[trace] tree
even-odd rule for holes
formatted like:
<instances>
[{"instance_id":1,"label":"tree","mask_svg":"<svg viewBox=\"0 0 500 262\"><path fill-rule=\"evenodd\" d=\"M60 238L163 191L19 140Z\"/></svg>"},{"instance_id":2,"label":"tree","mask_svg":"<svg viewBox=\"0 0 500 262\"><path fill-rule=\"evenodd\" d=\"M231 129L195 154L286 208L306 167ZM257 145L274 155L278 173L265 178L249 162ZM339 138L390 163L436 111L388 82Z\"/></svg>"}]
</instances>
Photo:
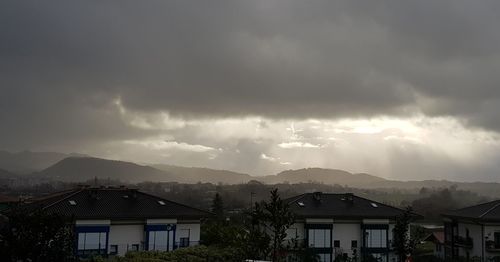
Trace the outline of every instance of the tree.
<instances>
[{"instance_id":1,"label":"tree","mask_svg":"<svg viewBox=\"0 0 500 262\"><path fill-rule=\"evenodd\" d=\"M264 229L262 232L268 235L268 239L270 240L271 261L279 261L285 254L286 249L284 243L287 229L291 227L295 220L294 215L290 209L288 203L287 203L281 199L277 189L273 189L270 193L270 197L269 202L256 203L253 213L253 219L255 224Z\"/></svg>"},{"instance_id":2,"label":"tree","mask_svg":"<svg viewBox=\"0 0 500 262\"><path fill-rule=\"evenodd\" d=\"M418 239L410 234L409 229L410 231L410 224L413 214L411 207L407 207L405 211L396 218L396 223L393 232L393 247L401 262L405 260L407 256L412 254L415 248L418 243Z\"/></svg>"},{"instance_id":3,"label":"tree","mask_svg":"<svg viewBox=\"0 0 500 262\"><path fill-rule=\"evenodd\" d=\"M223 201L219 193L217 192L214 197L213 201L212 202L211 210L216 216L216 220L220 222L224 220L224 206Z\"/></svg>"},{"instance_id":4,"label":"tree","mask_svg":"<svg viewBox=\"0 0 500 262\"><path fill-rule=\"evenodd\" d=\"M0 230L0 256L7 261L37 261L41 262L48 261L70 261L74 260L74 236L72 219L55 214L51 214L47 213L42 210L38 210L31 212L18 208L11 210L8 214L8 223Z\"/></svg>"}]
</instances>

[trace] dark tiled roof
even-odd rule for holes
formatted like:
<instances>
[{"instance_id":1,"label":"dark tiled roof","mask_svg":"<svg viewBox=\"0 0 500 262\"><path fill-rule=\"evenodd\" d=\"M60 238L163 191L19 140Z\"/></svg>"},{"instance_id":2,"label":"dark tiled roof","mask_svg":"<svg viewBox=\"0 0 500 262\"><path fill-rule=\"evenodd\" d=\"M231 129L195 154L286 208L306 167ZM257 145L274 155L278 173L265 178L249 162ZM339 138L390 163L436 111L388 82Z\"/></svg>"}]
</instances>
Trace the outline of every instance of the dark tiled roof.
<instances>
[{"instance_id":1,"label":"dark tiled roof","mask_svg":"<svg viewBox=\"0 0 500 262\"><path fill-rule=\"evenodd\" d=\"M45 198L27 205L31 209L42 208L47 211L69 216L73 216L77 219L135 219L158 218L196 219L211 216L209 212L191 207L138 191L133 189L119 188L85 188L75 190L62 192Z\"/></svg>"},{"instance_id":2,"label":"dark tiled roof","mask_svg":"<svg viewBox=\"0 0 500 262\"><path fill-rule=\"evenodd\" d=\"M393 218L403 213L404 210L350 194L342 194L322 193L319 200L315 199L314 194L316 193L308 193L284 200L289 203L292 210L298 217L307 218L353 218L357 219L368 218ZM415 218L420 217L415 214Z\"/></svg>"},{"instance_id":3,"label":"dark tiled roof","mask_svg":"<svg viewBox=\"0 0 500 262\"><path fill-rule=\"evenodd\" d=\"M493 201L481 204L460 209L448 212L442 216L453 218L461 218L478 220L493 221L500 221L500 200L495 200L497 201Z\"/></svg>"}]
</instances>

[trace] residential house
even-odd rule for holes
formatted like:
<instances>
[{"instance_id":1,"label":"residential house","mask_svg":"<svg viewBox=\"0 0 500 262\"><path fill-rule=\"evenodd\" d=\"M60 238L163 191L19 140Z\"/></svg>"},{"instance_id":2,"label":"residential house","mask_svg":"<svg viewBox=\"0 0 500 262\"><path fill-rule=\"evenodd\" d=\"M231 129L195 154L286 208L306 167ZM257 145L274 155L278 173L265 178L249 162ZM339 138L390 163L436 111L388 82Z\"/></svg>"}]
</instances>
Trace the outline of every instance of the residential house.
<instances>
[{"instance_id":1,"label":"residential house","mask_svg":"<svg viewBox=\"0 0 500 262\"><path fill-rule=\"evenodd\" d=\"M83 187L78 189L60 192L41 199L29 205L30 208L41 208L46 211L74 217L75 221L75 244L78 256L103 255L124 255L127 251L148 250L155 250L168 251L183 247L197 245L200 240L200 220L211 215L211 213L171 201L133 189L123 187L117 188L99 188Z\"/></svg>"},{"instance_id":2,"label":"residential house","mask_svg":"<svg viewBox=\"0 0 500 262\"><path fill-rule=\"evenodd\" d=\"M489 202L449 212L443 215L445 230L445 258L449 261L456 261L460 260L469 261L500 261L500 200Z\"/></svg>"},{"instance_id":3,"label":"residential house","mask_svg":"<svg viewBox=\"0 0 500 262\"><path fill-rule=\"evenodd\" d=\"M444 246L445 242L444 237L444 231L440 230L442 231L437 231L433 232L425 238L424 237L424 241L428 242L432 242L434 244L433 255L438 258L443 259L444 259Z\"/></svg>"},{"instance_id":4,"label":"residential house","mask_svg":"<svg viewBox=\"0 0 500 262\"><path fill-rule=\"evenodd\" d=\"M20 200L19 199L18 197L14 197L6 195L0 194L0 211L6 210L14 205L18 204Z\"/></svg>"},{"instance_id":5,"label":"residential house","mask_svg":"<svg viewBox=\"0 0 500 262\"><path fill-rule=\"evenodd\" d=\"M334 261L339 258L354 258L359 261L372 261L369 259L376 259L381 262L397 261L397 257L391 247L396 217L402 214L404 210L351 194L336 194L316 192L303 194L286 200L296 216L296 223L287 231L287 239L297 239L303 241L308 248L318 255L322 261ZM418 214L413 217L418 218Z\"/></svg>"}]
</instances>

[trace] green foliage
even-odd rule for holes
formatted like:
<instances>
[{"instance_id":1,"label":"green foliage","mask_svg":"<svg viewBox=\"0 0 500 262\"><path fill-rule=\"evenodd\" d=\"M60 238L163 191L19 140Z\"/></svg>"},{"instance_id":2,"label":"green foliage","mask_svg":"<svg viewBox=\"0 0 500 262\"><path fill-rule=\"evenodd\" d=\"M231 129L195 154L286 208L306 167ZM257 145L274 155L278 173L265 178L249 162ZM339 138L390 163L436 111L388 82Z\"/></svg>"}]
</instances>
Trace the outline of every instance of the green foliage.
<instances>
[{"instance_id":1,"label":"green foliage","mask_svg":"<svg viewBox=\"0 0 500 262\"><path fill-rule=\"evenodd\" d=\"M455 187L451 187L438 190L431 190L427 188L422 188L419 193L419 198L412 202L412 207L415 212L424 216L426 220L432 221L441 222L441 214L452 210L485 202L486 202L490 199L473 192L464 190L459 190Z\"/></svg>"},{"instance_id":2,"label":"green foliage","mask_svg":"<svg viewBox=\"0 0 500 262\"><path fill-rule=\"evenodd\" d=\"M272 261L280 261L286 257L286 249L284 245L284 241L286 236L286 232L288 228L293 225L294 221L295 221L293 212L290 209L288 203L287 203L281 199L277 189L273 189L270 193L270 197L269 202L256 203L252 216L253 224L262 229L259 232L267 235L271 245L271 254L270 254ZM262 237L266 239L268 238Z\"/></svg>"},{"instance_id":3,"label":"green foliage","mask_svg":"<svg viewBox=\"0 0 500 262\"><path fill-rule=\"evenodd\" d=\"M418 256L414 258L414 262L444 262L444 260L434 256L435 255L427 255L423 256Z\"/></svg>"},{"instance_id":4,"label":"green foliage","mask_svg":"<svg viewBox=\"0 0 500 262\"><path fill-rule=\"evenodd\" d=\"M22 209L13 209L8 214L9 221L1 230L0 234L1 238L0 245L0 257L6 261L68 261L76 260L73 255L74 235L72 226L73 222L71 219L55 214L49 214L41 210L37 210L33 212L28 212Z\"/></svg>"},{"instance_id":5,"label":"green foliage","mask_svg":"<svg viewBox=\"0 0 500 262\"><path fill-rule=\"evenodd\" d=\"M223 221L224 219L224 207L222 199L219 193L216 193L213 200L211 208L211 211L215 214L217 222L218 221Z\"/></svg>"},{"instance_id":6,"label":"green foliage","mask_svg":"<svg viewBox=\"0 0 500 262\"><path fill-rule=\"evenodd\" d=\"M243 261L244 259L241 253L233 248L209 247L202 245L193 247L183 248L168 252L149 251L137 252L128 252L124 258L117 257L107 260L110 262L211 262L226 261L230 262Z\"/></svg>"},{"instance_id":7,"label":"green foliage","mask_svg":"<svg viewBox=\"0 0 500 262\"><path fill-rule=\"evenodd\" d=\"M234 224L229 222L219 223L212 221L208 221L202 224L201 233L201 237L203 245L212 246L227 247L242 248L245 239L247 234L242 225Z\"/></svg>"},{"instance_id":8,"label":"green foliage","mask_svg":"<svg viewBox=\"0 0 500 262\"><path fill-rule=\"evenodd\" d=\"M411 207L407 207L405 211L400 215L396 219L396 223L393 232L393 247L396 253L399 257L399 261L405 261L407 255L411 255L414 251L420 239L414 234L410 235L409 228L410 230L410 223L413 215ZM420 233L418 231L412 233Z\"/></svg>"},{"instance_id":9,"label":"green foliage","mask_svg":"<svg viewBox=\"0 0 500 262\"><path fill-rule=\"evenodd\" d=\"M209 220L202 225L202 236L203 244L215 249L229 248L244 257L250 259L271 259L274 261L282 260L286 255L288 248L284 246L284 240L286 236L286 231L294 222L294 217L287 204L280 197L277 189L271 191L269 200L256 203L254 208L249 212L246 213L246 218L240 223L235 223L231 220L222 219L224 210L222 199L220 195L216 194L213 201L212 210L215 214L219 213L220 217Z\"/></svg>"}]
</instances>

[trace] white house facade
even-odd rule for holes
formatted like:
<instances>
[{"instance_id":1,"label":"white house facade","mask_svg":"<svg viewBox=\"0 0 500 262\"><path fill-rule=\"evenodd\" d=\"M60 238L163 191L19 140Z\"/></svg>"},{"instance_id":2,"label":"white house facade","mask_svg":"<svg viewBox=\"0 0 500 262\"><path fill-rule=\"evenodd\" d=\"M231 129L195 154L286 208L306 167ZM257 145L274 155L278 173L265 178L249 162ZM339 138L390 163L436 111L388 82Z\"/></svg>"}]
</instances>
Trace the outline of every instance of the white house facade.
<instances>
[{"instance_id":1,"label":"white house facade","mask_svg":"<svg viewBox=\"0 0 500 262\"><path fill-rule=\"evenodd\" d=\"M451 261L500 261L500 200L490 202L453 211L443 214L445 229L445 247L444 252L446 260Z\"/></svg>"},{"instance_id":2,"label":"white house facade","mask_svg":"<svg viewBox=\"0 0 500 262\"><path fill-rule=\"evenodd\" d=\"M296 223L287 231L287 240L296 239L320 257L320 261L324 262L337 261L349 258L359 261L376 261L371 259L376 259L381 262L398 261L392 247L393 231L396 217L404 212L403 210L363 198L350 194L328 194L316 192L298 196L287 200L297 218Z\"/></svg>"},{"instance_id":3,"label":"white house facade","mask_svg":"<svg viewBox=\"0 0 500 262\"><path fill-rule=\"evenodd\" d=\"M212 215L208 212L190 207L138 191L134 189L120 188L82 188L72 191L59 193L54 196L32 204L32 206L39 205L44 210L75 218L75 248L78 256L85 257L98 254L103 256L114 255L124 256L127 251L153 250L170 251L179 248L198 245L200 238L200 219Z\"/></svg>"}]
</instances>

